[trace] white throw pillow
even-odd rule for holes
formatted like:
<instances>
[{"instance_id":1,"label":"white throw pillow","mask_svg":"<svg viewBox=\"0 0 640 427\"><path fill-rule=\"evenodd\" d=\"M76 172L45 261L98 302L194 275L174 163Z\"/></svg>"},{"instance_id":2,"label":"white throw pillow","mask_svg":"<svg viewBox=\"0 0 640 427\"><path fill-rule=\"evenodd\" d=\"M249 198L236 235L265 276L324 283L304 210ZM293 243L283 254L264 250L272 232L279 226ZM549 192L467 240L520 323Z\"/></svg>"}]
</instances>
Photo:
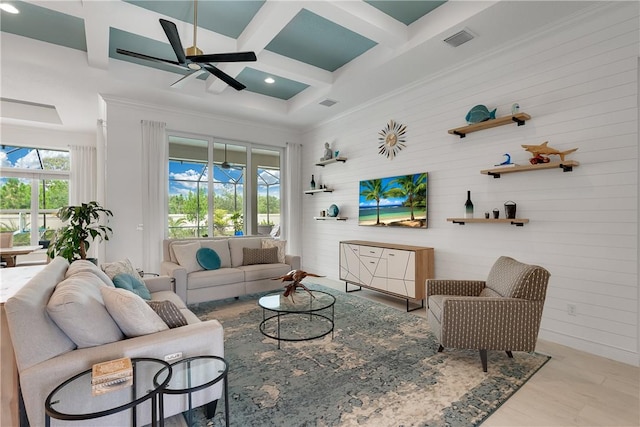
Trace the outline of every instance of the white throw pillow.
<instances>
[{"instance_id":1,"label":"white throw pillow","mask_svg":"<svg viewBox=\"0 0 640 427\"><path fill-rule=\"evenodd\" d=\"M262 238L258 237L238 237L234 238L229 238L229 245L231 257L231 266L235 268L244 265L243 258L243 248L258 249L262 248L261 243Z\"/></svg>"},{"instance_id":2,"label":"white throw pillow","mask_svg":"<svg viewBox=\"0 0 640 427\"><path fill-rule=\"evenodd\" d=\"M141 289L146 288L146 286L139 273L133 266L131 262L127 257L122 260L109 263L105 263L101 264L101 268L111 281L117 276L123 274L127 274L132 279L130 280L136 283L136 287Z\"/></svg>"},{"instance_id":3,"label":"white throw pillow","mask_svg":"<svg viewBox=\"0 0 640 427\"><path fill-rule=\"evenodd\" d=\"M46 310L51 318L79 348L91 347L105 344L121 340L123 336L118 326L105 307L101 293L101 289L116 289L112 286L105 285L100 278L88 271L78 271L57 285L47 304Z\"/></svg>"},{"instance_id":4,"label":"white throw pillow","mask_svg":"<svg viewBox=\"0 0 640 427\"><path fill-rule=\"evenodd\" d=\"M76 260L71 263L65 274L65 278L69 278L75 274L82 272L89 272L93 274L101 280L108 286L113 287L112 278L113 277L109 276L95 264L93 262L86 260Z\"/></svg>"},{"instance_id":5,"label":"white throw pillow","mask_svg":"<svg viewBox=\"0 0 640 427\"><path fill-rule=\"evenodd\" d=\"M218 255L220 259L221 263L220 268L227 268L231 267L231 257L229 247L228 239L221 239L219 240L202 240L200 243L202 248L209 248L215 251Z\"/></svg>"},{"instance_id":6,"label":"white throw pillow","mask_svg":"<svg viewBox=\"0 0 640 427\"><path fill-rule=\"evenodd\" d=\"M118 274L124 273L139 277L139 273L135 269L128 258L124 258L123 260L109 263L105 263L101 264L101 268L111 280Z\"/></svg>"},{"instance_id":7,"label":"white throw pillow","mask_svg":"<svg viewBox=\"0 0 640 427\"><path fill-rule=\"evenodd\" d=\"M187 270L187 273L203 270L197 261L196 256L197 251L201 248L200 242L193 242L191 243L181 244L177 245L173 245L174 252L176 256L178 263Z\"/></svg>"},{"instance_id":8,"label":"white throw pillow","mask_svg":"<svg viewBox=\"0 0 640 427\"><path fill-rule=\"evenodd\" d=\"M278 247L278 263L285 263L286 240L266 239L262 239L262 248L267 248Z\"/></svg>"},{"instance_id":9,"label":"white throw pillow","mask_svg":"<svg viewBox=\"0 0 640 427\"><path fill-rule=\"evenodd\" d=\"M141 297L125 289L102 287L101 292L106 308L126 337L135 337L155 333L169 329L167 325Z\"/></svg>"}]
</instances>

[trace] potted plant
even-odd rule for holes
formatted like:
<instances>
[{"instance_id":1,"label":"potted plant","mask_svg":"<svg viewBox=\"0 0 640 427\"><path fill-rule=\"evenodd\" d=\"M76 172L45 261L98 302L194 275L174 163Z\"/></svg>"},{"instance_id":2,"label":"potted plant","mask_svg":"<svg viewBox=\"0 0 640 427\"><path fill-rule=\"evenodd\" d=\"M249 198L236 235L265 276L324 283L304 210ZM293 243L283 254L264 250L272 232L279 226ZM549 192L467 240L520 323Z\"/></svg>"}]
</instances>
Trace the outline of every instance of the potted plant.
<instances>
[{"instance_id":1,"label":"potted plant","mask_svg":"<svg viewBox=\"0 0 640 427\"><path fill-rule=\"evenodd\" d=\"M112 234L112 229L105 225L101 225L100 222L102 216L108 217L113 215L111 211L102 207L94 201L76 206L65 206L59 209L57 216L63 221L69 223L56 231L54 238L49 247L47 253L50 258L57 256L61 256L65 258L70 262L80 259L87 259L87 251L90 246L90 242L97 238L104 240L109 240L109 235Z\"/></svg>"},{"instance_id":2,"label":"potted plant","mask_svg":"<svg viewBox=\"0 0 640 427\"><path fill-rule=\"evenodd\" d=\"M236 212L230 216L231 221L233 222L234 232L235 235L243 235L243 217L241 212L238 211Z\"/></svg>"}]
</instances>

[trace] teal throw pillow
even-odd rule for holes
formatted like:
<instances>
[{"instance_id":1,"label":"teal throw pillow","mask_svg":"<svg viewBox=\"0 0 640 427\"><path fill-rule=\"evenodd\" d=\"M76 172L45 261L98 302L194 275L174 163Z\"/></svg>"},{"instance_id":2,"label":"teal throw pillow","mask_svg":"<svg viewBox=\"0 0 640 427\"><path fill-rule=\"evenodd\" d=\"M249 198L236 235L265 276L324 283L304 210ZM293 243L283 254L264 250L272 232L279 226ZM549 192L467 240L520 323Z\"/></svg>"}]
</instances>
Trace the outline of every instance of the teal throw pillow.
<instances>
[{"instance_id":1,"label":"teal throw pillow","mask_svg":"<svg viewBox=\"0 0 640 427\"><path fill-rule=\"evenodd\" d=\"M196 253L196 259L198 263L203 269L208 270L214 270L219 269L221 265L221 261L219 256L213 249L207 248L200 248Z\"/></svg>"},{"instance_id":2,"label":"teal throw pillow","mask_svg":"<svg viewBox=\"0 0 640 427\"><path fill-rule=\"evenodd\" d=\"M115 287L125 289L130 291L136 294L145 300L151 300L150 292L142 280L139 278L127 273L120 273L115 275L112 280Z\"/></svg>"}]
</instances>

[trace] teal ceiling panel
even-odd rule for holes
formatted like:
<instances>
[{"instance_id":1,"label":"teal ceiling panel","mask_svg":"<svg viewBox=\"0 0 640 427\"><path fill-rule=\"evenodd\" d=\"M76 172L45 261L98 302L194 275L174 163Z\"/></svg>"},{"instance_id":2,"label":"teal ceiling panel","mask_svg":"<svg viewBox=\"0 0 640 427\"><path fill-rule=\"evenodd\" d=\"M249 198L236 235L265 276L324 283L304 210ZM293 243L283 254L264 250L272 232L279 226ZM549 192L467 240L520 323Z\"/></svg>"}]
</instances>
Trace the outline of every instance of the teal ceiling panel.
<instances>
[{"instance_id":1,"label":"teal ceiling panel","mask_svg":"<svg viewBox=\"0 0 640 427\"><path fill-rule=\"evenodd\" d=\"M315 14L303 8L280 32L266 47L266 49L279 54L332 72L359 56L376 45L377 43L352 31Z\"/></svg>"},{"instance_id":2,"label":"teal ceiling panel","mask_svg":"<svg viewBox=\"0 0 640 427\"><path fill-rule=\"evenodd\" d=\"M262 6L266 0L223 0L219 1L198 1L198 27L203 28L237 39ZM173 18L181 21L193 24L194 1L174 0L165 1L157 0L125 0L126 2Z\"/></svg>"},{"instance_id":3,"label":"teal ceiling panel","mask_svg":"<svg viewBox=\"0 0 640 427\"><path fill-rule=\"evenodd\" d=\"M239 74L236 79L248 87L246 90L271 97L275 97L283 100L287 100L306 89L308 85L275 75L266 73L246 66L243 71ZM273 78L275 82L270 84L263 81L269 77Z\"/></svg>"},{"instance_id":4,"label":"teal ceiling panel","mask_svg":"<svg viewBox=\"0 0 640 427\"><path fill-rule=\"evenodd\" d=\"M87 52L86 37L83 19L20 1L13 1L12 4L21 12L17 14L0 13L0 27L1 31L35 39L46 42Z\"/></svg>"},{"instance_id":5,"label":"teal ceiling panel","mask_svg":"<svg viewBox=\"0 0 640 427\"><path fill-rule=\"evenodd\" d=\"M438 7L447 2L446 1L424 0L419 1L413 0L365 0L365 2L406 25L409 25Z\"/></svg>"}]
</instances>

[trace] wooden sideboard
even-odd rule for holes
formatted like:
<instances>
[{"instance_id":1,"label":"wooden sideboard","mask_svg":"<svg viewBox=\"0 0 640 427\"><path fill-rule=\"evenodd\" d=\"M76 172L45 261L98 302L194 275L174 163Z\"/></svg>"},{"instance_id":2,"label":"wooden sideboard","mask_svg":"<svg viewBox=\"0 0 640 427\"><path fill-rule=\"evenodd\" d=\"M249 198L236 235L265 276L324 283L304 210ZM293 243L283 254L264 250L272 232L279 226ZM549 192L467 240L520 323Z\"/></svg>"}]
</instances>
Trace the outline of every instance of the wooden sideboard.
<instances>
[{"instance_id":1,"label":"wooden sideboard","mask_svg":"<svg viewBox=\"0 0 640 427\"><path fill-rule=\"evenodd\" d=\"M424 307L425 291L425 279L434 278L434 248L354 240L340 242L340 280L344 280L347 288L349 283L395 296L407 300L407 312ZM409 310L409 300L419 301L420 305Z\"/></svg>"}]
</instances>

